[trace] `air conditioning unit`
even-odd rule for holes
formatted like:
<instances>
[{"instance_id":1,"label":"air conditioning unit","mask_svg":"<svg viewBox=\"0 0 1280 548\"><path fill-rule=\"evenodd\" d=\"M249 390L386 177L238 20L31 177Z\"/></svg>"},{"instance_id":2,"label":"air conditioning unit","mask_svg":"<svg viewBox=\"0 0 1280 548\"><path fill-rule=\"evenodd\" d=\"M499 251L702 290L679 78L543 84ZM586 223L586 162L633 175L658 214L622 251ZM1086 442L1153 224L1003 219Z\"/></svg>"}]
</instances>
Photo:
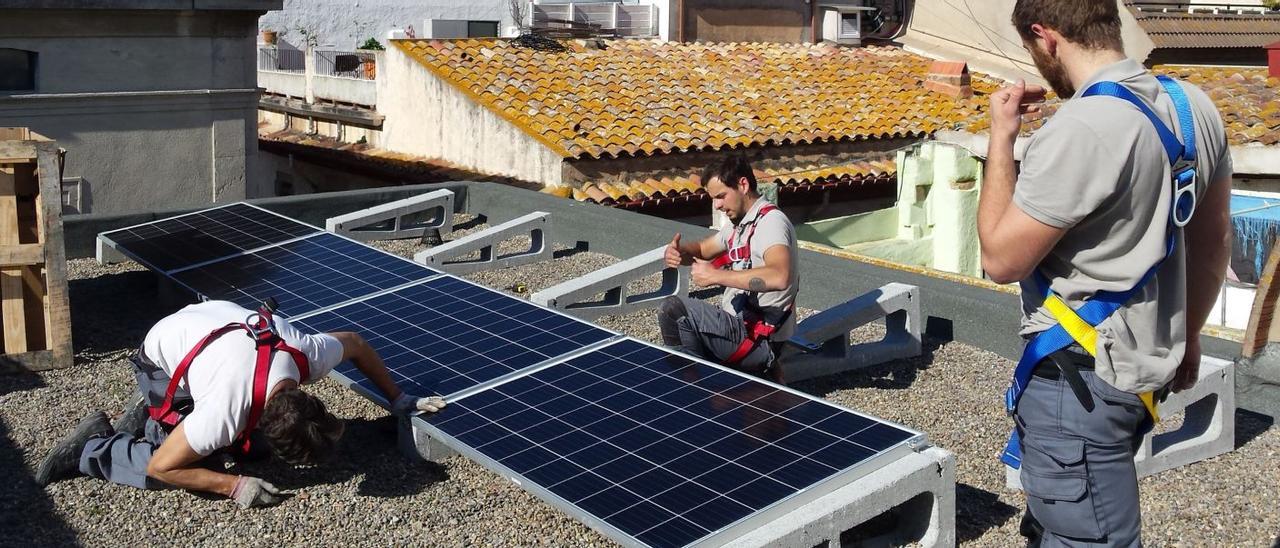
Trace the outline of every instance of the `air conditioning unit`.
<instances>
[{"instance_id":1,"label":"air conditioning unit","mask_svg":"<svg viewBox=\"0 0 1280 548\"><path fill-rule=\"evenodd\" d=\"M876 11L876 8L859 6L827 5L822 7L822 40L839 44L856 46L861 44L862 17L870 12Z\"/></svg>"}]
</instances>

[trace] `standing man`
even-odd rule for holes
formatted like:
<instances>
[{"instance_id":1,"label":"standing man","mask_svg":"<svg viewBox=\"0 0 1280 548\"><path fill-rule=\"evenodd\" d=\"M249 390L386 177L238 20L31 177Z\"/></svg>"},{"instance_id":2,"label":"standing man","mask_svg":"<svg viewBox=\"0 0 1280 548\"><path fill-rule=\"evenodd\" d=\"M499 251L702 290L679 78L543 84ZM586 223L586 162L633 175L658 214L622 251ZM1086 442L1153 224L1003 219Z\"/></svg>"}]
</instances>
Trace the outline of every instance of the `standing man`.
<instances>
[{"instance_id":1,"label":"standing man","mask_svg":"<svg viewBox=\"0 0 1280 548\"><path fill-rule=\"evenodd\" d=\"M693 282L702 286L721 286L725 288L719 309L699 299L667 297L660 306L658 321L664 345L759 376L768 375L780 382L780 373L774 365L778 345L787 340L795 330L794 300L798 291L799 278L796 265L797 243L793 226L782 211L759 195L753 170L744 156L732 155L703 171L700 183L713 199L713 208L726 214L732 223L717 234L698 242L683 242L677 233L666 249L665 260L668 267L691 265Z\"/></svg>"},{"instance_id":2,"label":"standing man","mask_svg":"<svg viewBox=\"0 0 1280 548\"><path fill-rule=\"evenodd\" d=\"M1020 114L1037 110L1045 90L1021 82L991 95L992 126L978 219L984 271L997 283L1021 282L1023 306L1022 334L1027 346L1006 399L1017 427L1002 461L1020 469L1028 506L1021 528L1032 546L1140 546L1140 515L1134 453L1155 416L1155 392L1187 389L1197 381L1200 356L1199 332L1221 286L1230 247L1228 203L1232 170L1221 119L1205 93L1191 85L1154 78L1140 63L1124 56L1117 2L1097 0L1017 0L1012 19L1042 76L1066 103L1029 142L1020 172L1016 172L1012 146L1020 131Z\"/></svg>"},{"instance_id":3,"label":"standing man","mask_svg":"<svg viewBox=\"0 0 1280 548\"><path fill-rule=\"evenodd\" d=\"M279 503L286 495L261 478L225 474L205 466L204 458L224 449L240 456L265 455L264 441L280 459L296 464L320 462L331 453L343 431L343 422L327 411L322 401L299 388L324 377L339 363L349 360L380 389L396 413L435 412L446 405L440 397L418 398L398 389L378 354L358 333L346 332L312 335L303 333L265 307L256 313L229 302L211 301L188 306L156 323L131 359L148 416L142 425L141 403L122 419L118 433L100 410L83 419L73 432L51 450L36 472L37 483L44 485L77 472L146 490L169 486L224 495L246 508Z\"/></svg>"}]
</instances>

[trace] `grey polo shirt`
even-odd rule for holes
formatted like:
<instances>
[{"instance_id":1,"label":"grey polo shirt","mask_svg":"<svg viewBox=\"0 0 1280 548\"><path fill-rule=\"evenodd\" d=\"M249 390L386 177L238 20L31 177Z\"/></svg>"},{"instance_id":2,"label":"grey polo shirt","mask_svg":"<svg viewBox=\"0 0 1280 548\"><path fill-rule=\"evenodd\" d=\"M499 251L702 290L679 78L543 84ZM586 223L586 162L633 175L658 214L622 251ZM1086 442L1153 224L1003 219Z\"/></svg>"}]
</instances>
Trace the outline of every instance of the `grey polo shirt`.
<instances>
[{"instance_id":1,"label":"grey polo shirt","mask_svg":"<svg viewBox=\"0 0 1280 548\"><path fill-rule=\"evenodd\" d=\"M733 271L765 266L764 254L771 248L778 245L786 245L791 252L790 275L791 284L783 290L755 293L739 289L726 287L721 300L721 307L732 315L740 312L734 308L735 299L748 299L752 305L762 308L771 314L779 314L794 303L799 283L797 240L793 226L785 214L779 209L760 217L760 210L770 202L760 197L737 225L723 227L718 236L725 249L729 249L729 237L737 233L733 242L739 247L750 234L750 261L745 258L732 264ZM794 333L796 322L794 310L770 339L774 341L786 340ZM751 227L754 223L754 234Z\"/></svg>"},{"instance_id":2,"label":"grey polo shirt","mask_svg":"<svg viewBox=\"0 0 1280 548\"><path fill-rule=\"evenodd\" d=\"M1029 141L1012 202L1030 216L1050 226L1068 230L1039 266L1041 272L1051 280L1052 289L1075 309L1098 290L1118 292L1130 289L1165 254L1172 185L1169 159L1151 122L1132 103L1109 96L1080 97L1084 90L1097 81L1117 81L1145 101L1183 141L1175 108L1159 82L1135 60L1127 59L1099 70ZM1121 390L1138 393L1157 389L1171 380L1184 354L1186 336L1186 277L1182 239L1152 280L1122 308L1099 325L1095 362L1099 377ZM1202 196L1208 184L1231 177L1232 167L1221 118L1208 96L1196 86L1181 83L1194 109L1197 147L1196 197ZM1022 281L1023 308L1022 335L1028 337L1057 323L1041 305L1043 299L1032 279Z\"/></svg>"}]
</instances>

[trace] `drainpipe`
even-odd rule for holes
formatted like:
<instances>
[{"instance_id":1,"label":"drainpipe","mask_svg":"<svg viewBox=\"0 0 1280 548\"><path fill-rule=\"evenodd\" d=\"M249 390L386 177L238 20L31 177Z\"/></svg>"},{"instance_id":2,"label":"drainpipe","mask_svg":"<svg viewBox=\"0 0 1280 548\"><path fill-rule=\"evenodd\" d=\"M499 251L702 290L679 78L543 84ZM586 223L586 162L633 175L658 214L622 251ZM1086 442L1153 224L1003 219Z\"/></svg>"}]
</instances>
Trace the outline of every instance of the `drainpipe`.
<instances>
[{"instance_id":1,"label":"drainpipe","mask_svg":"<svg viewBox=\"0 0 1280 548\"><path fill-rule=\"evenodd\" d=\"M677 43L685 43L685 0L676 0L677 9L676 7L677 15Z\"/></svg>"}]
</instances>

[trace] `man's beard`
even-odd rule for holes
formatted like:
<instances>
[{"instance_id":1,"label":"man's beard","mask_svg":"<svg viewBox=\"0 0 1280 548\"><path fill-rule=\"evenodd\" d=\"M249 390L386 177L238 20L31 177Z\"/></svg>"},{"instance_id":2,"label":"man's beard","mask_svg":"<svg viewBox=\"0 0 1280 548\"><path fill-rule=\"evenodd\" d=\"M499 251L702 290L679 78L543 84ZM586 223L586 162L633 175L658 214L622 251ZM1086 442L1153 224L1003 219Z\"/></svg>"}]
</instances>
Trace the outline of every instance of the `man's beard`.
<instances>
[{"instance_id":1,"label":"man's beard","mask_svg":"<svg viewBox=\"0 0 1280 548\"><path fill-rule=\"evenodd\" d=\"M1040 48L1033 45L1028 48L1035 65L1042 76L1058 96L1064 100L1073 97L1076 91L1062 64L1050 56L1047 52Z\"/></svg>"}]
</instances>

